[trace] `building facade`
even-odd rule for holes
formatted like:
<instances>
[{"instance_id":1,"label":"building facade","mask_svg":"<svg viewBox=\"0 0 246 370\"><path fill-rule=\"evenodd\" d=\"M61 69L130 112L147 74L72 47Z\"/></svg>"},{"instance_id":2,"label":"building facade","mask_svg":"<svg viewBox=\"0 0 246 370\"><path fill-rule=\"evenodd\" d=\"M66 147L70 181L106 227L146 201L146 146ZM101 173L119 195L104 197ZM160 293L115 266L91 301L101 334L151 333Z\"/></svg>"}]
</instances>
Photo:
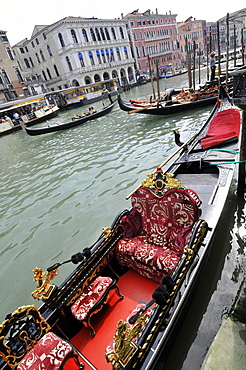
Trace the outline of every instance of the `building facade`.
<instances>
[{"instance_id":1,"label":"building facade","mask_svg":"<svg viewBox=\"0 0 246 370\"><path fill-rule=\"evenodd\" d=\"M51 25L47 26L35 26L33 33L30 40L26 39L13 46L14 53L19 62L24 75L28 83L28 86L31 94L42 93L49 91L61 90L73 86L80 86L110 79L117 79L122 87L135 82L134 65L126 30L125 21L120 19L110 20L104 20L93 18L88 19L80 17L67 17Z\"/></svg>"},{"instance_id":2,"label":"building facade","mask_svg":"<svg viewBox=\"0 0 246 370\"><path fill-rule=\"evenodd\" d=\"M206 20L197 20L193 17L189 17L185 22L179 22L177 26L178 30L179 43L181 60L182 62L182 66L187 66L187 53L188 51L191 57L192 54L192 60L195 53L195 64L201 63L205 61L205 57L207 53L206 48Z\"/></svg>"},{"instance_id":3,"label":"building facade","mask_svg":"<svg viewBox=\"0 0 246 370\"><path fill-rule=\"evenodd\" d=\"M0 31L0 103L2 103L15 99L24 97L26 90L26 86L17 61L14 56L14 54L10 45L5 31Z\"/></svg>"},{"instance_id":4,"label":"building facade","mask_svg":"<svg viewBox=\"0 0 246 370\"><path fill-rule=\"evenodd\" d=\"M149 70L155 71L157 65L161 67L169 65L174 69L180 69L180 64L177 29L176 15L171 14L158 14L157 8L155 13L148 10L140 14L138 10L136 10L124 16L125 21L134 59L135 67L136 71L140 74L145 73L149 73Z\"/></svg>"}]
</instances>

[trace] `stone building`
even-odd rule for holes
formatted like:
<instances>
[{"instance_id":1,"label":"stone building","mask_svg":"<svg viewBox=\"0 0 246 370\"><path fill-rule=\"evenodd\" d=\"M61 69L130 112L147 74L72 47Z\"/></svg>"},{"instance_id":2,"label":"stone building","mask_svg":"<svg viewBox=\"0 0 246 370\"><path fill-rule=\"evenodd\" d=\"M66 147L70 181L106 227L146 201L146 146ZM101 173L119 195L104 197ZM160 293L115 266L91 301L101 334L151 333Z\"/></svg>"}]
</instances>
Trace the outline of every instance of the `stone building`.
<instances>
[{"instance_id":1,"label":"stone building","mask_svg":"<svg viewBox=\"0 0 246 370\"><path fill-rule=\"evenodd\" d=\"M35 26L33 33L30 40L25 39L13 46L14 53L20 64L23 74L27 80L30 93L33 94L64 89L73 86L80 86L111 79L117 79L120 85L124 86L135 82L134 66L124 20L119 19L109 20L103 20L95 18L67 17L51 25L47 26Z\"/></svg>"},{"instance_id":2,"label":"stone building","mask_svg":"<svg viewBox=\"0 0 246 370\"><path fill-rule=\"evenodd\" d=\"M6 34L6 31L0 30L0 104L17 98L21 98L25 96L26 87L24 81L22 74L18 65L18 63L14 56Z\"/></svg>"},{"instance_id":3,"label":"stone building","mask_svg":"<svg viewBox=\"0 0 246 370\"><path fill-rule=\"evenodd\" d=\"M182 61L182 66L187 66L187 51L191 54L193 59L194 51L195 47L195 54L196 62L195 60L196 66L200 59L200 62L205 61L205 57L207 53L206 46L206 20L197 20L193 17L189 17L188 19L183 22L179 22L177 26L181 61Z\"/></svg>"},{"instance_id":4,"label":"stone building","mask_svg":"<svg viewBox=\"0 0 246 370\"><path fill-rule=\"evenodd\" d=\"M139 74L148 73L150 69L155 71L157 64L160 68L169 65L174 69L180 69L180 61L178 43L177 26L176 19L177 15L170 14L158 14L157 8L154 14L150 10L140 13L138 9L124 16L134 59L135 67L136 71L139 71Z\"/></svg>"}]
</instances>

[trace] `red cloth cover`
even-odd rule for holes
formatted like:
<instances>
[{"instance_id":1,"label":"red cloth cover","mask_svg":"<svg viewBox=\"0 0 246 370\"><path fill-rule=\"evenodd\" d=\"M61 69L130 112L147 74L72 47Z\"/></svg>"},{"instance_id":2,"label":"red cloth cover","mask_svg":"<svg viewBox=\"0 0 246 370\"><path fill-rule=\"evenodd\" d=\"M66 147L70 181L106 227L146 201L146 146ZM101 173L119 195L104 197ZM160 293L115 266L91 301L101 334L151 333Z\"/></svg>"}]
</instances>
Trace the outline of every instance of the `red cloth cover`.
<instances>
[{"instance_id":1,"label":"red cloth cover","mask_svg":"<svg viewBox=\"0 0 246 370\"><path fill-rule=\"evenodd\" d=\"M72 313L77 320L81 321L85 320L85 319L90 311L103 295L107 289L113 281L110 277L103 277L99 276L90 284L72 306L71 309Z\"/></svg>"},{"instance_id":2,"label":"red cloth cover","mask_svg":"<svg viewBox=\"0 0 246 370\"><path fill-rule=\"evenodd\" d=\"M59 369L62 362L69 352L71 352L72 348L67 342L61 339L51 332L49 332L44 335L30 352L26 355L16 369L19 370L54 370Z\"/></svg>"},{"instance_id":3,"label":"red cloth cover","mask_svg":"<svg viewBox=\"0 0 246 370\"><path fill-rule=\"evenodd\" d=\"M228 140L233 139L238 139L240 131L240 113L239 109L235 108L231 108L218 112L213 118L210 123L210 125L205 138L201 140L202 149L206 149L213 146L218 145Z\"/></svg>"},{"instance_id":4,"label":"red cloth cover","mask_svg":"<svg viewBox=\"0 0 246 370\"><path fill-rule=\"evenodd\" d=\"M149 190L145 188L141 188L136 191L132 197L132 206L134 211L140 213L142 221L142 235L134 237L129 240L125 239L121 239L118 243L116 250L117 259L121 265L125 265L137 271L144 276L152 279L160 283L163 275L171 274L177 263L188 240L193 225L199 216L199 209L196 201L187 189L172 189L166 192L162 197L158 197Z\"/></svg>"}]
</instances>

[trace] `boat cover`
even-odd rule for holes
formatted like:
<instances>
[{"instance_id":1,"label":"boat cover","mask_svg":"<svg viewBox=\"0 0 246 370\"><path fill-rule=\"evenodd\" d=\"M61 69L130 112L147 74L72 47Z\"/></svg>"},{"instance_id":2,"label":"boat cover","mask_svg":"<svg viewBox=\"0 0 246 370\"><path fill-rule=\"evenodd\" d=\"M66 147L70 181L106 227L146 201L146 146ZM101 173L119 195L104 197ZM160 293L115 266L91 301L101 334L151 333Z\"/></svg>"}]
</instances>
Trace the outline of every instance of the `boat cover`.
<instances>
[{"instance_id":1,"label":"boat cover","mask_svg":"<svg viewBox=\"0 0 246 370\"><path fill-rule=\"evenodd\" d=\"M219 112L214 116L210 123L210 125L205 137L201 141L202 149L206 149L220 144L229 140L238 139L240 131L240 113L239 109L235 108L231 108Z\"/></svg>"}]
</instances>

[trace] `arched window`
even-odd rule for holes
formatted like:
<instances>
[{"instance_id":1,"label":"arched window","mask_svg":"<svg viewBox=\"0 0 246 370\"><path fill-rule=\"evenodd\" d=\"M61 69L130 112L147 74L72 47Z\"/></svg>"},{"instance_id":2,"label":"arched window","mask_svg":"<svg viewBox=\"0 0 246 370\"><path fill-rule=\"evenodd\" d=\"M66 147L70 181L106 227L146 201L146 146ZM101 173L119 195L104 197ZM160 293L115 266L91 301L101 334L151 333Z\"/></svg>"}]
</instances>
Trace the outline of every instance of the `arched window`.
<instances>
[{"instance_id":1,"label":"arched window","mask_svg":"<svg viewBox=\"0 0 246 370\"><path fill-rule=\"evenodd\" d=\"M93 41L96 41L96 38L93 28L90 28L90 30L91 36Z\"/></svg>"},{"instance_id":2,"label":"arched window","mask_svg":"<svg viewBox=\"0 0 246 370\"><path fill-rule=\"evenodd\" d=\"M65 46L65 45L62 34L60 33L59 32L58 37L62 48L63 47Z\"/></svg>"},{"instance_id":3,"label":"arched window","mask_svg":"<svg viewBox=\"0 0 246 370\"><path fill-rule=\"evenodd\" d=\"M85 67L83 56L81 52L80 53L79 51L78 56L80 63L81 67Z\"/></svg>"},{"instance_id":4,"label":"arched window","mask_svg":"<svg viewBox=\"0 0 246 370\"><path fill-rule=\"evenodd\" d=\"M43 61L45 61L45 58L43 53L41 49L40 51L40 55Z\"/></svg>"},{"instance_id":5,"label":"arched window","mask_svg":"<svg viewBox=\"0 0 246 370\"><path fill-rule=\"evenodd\" d=\"M14 60L14 57L10 48L8 46L6 50L8 55L10 59L10 60Z\"/></svg>"},{"instance_id":6,"label":"arched window","mask_svg":"<svg viewBox=\"0 0 246 370\"><path fill-rule=\"evenodd\" d=\"M102 63L101 59L100 52L99 50L96 50L97 60L98 60L98 64L101 64Z\"/></svg>"},{"instance_id":7,"label":"arched window","mask_svg":"<svg viewBox=\"0 0 246 370\"><path fill-rule=\"evenodd\" d=\"M66 61L70 72L71 71L73 70L70 60L68 56L66 56Z\"/></svg>"},{"instance_id":8,"label":"arched window","mask_svg":"<svg viewBox=\"0 0 246 370\"><path fill-rule=\"evenodd\" d=\"M126 45L124 48L125 59L128 59L128 51Z\"/></svg>"},{"instance_id":9,"label":"arched window","mask_svg":"<svg viewBox=\"0 0 246 370\"><path fill-rule=\"evenodd\" d=\"M124 38L123 28L121 27L119 28L121 37L123 40Z\"/></svg>"},{"instance_id":10,"label":"arched window","mask_svg":"<svg viewBox=\"0 0 246 370\"><path fill-rule=\"evenodd\" d=\"M82 34L84 38L85 43L86 42L90 42L89 41L86 30L84 29L82 29Z\"/></svg>"},{"instance_id":11,"label":"arched window","mask_svg":"<svg viewBox=\"0 0 246 370\"><path fill-rule=\"evenodd\" d=\"M99 28L95 28L95 30L96 36L98 41L101 41L101 38L100 33L98 29Z\"/></svg>"},{"instance_id":12,"label":"arched window","mask_svg":"<svg viewBox=\"0 0 246 370\"><path fill-rule=\"evenodd\" d=\"M73 40L74 43L78 43L77 36L76 37L76 33L72 28L71 33Z\"/></svg>"},{"instance_id":13,"label":"arched window","mask_svg":"<svg viewBox=\"0 0 246 370\"><path fill-rule=\"evenodd\" d=\"M100 32L102 40L106 40L103 28L101 26L100 31Z\"/></svg>"},{"instance_id":14,"label":"arched window","mask_svg":"<svg viewBox=\"0 0 246 370\"><path fill-rule=\"evenodd\" d=\"M18 68L15 68L15 72L20 83L23 83L24 81L22 76Z\"/></svg>"},{"instance_id":15,"label":"arched window","mask_svg":"<svg viewBox=\"0 0 246 370\"><path fill-rule=\"evenodd\" d=\"M121 57L119 48L117 46L116 51L118 60L121 60Z\"/></svg>"},{"instance_id":16,"label":"arched window","mask_svg":"<svg viewBox=\"0 0 246 370\"><path fill-rule=\"evenodd\" d=\"M52 79L52 77L49 69L47 67L46 69L47 73L49 77L49 79Z\"/></svg>"},{"instance_id":17,"label":"arched window","mask_svg":"<svg viewBox=\"0 0 246 370\"><path fill-rule=\"evenodd\" d=\"M102 48L101 50L101 54L103 62L104 63L106 63L105 54L104 50Z\"/></svg>"},{"instance_id":18,"label":"arched window","mask_svg":"<svg viewBox=\"0 0 246 370\"><path fill-rule=\"evenodd\" d=\"M113 39L116 40L116 35L115 30L112 26L111 30L112 36L113 34Z\"/></svg>"},{"instance_id":19,"label":"arched window","mask_svg":"<svg viewBox=\"0 0 246 370\"><path fill-rule=\"evenodd\" d=\"M93 59L93 54L90 50L88 53L91 64L91 65L95 65L94 58Z\"/></svg>"},{"instance_id":20,"label":"arched window","mask_svg":"<svg viewBox=\"0 0 246 370\"><path fill-rule=\"evenodd\" d=\"M29 57L29 60L32 67L34 67L34 65L33 61L31 57Z\"/></svg>"},{"instance_id":21,"label":"arched window","mask_svg":"<svg viewBox=\"0 0 246 370\"><path fill-rule=\"evenodd\" d=\"M47 79L46 75L44 71L42 71L43 76L45 81L47 81Z\"/></svg>"},{"instance_id":22,"label":"arched window","mask_svg":"<svg viewBox=\"0 0 246 370\"><path fill-rule=\"evenodd\" d=\"M115 61L113 49L111 47L110 50L110 62Z\"/></svg>"},{"instance_id":23,"label":"arched window","mask_svg":"<svg viewBox=\"0 0 246 370\"><path fill-rule=\"evenodd\" d=\"M107 28L105 26L105 31L106 39L109 40L110 40L110 36Z\"/></svg>"},{"instance_id":24,"label":"arched window","mask_svg":"<svg viewBox=\"0 0 246 370\"><path fill-rule=\"evenodd\" d=\"M107 62L111 61L110 60L110 56L109 51L108 49L105 49L105 51Z\"/></svg>"},{"instance_id":25,"label":"arched window","mask_svg":"<svg viewBox=\"0 0 246 370\"><path fill-rule=\"evenodd\" d=\"M57 78L59 76L59 72L57 67L54 63L54 71L55 71Z\"/></svg>"},{"instance_id":26,"label":"arched window","mask_svg":"<svg viewBox=\"0 0 246 370\"><path fill-rule=\"evenodd\" d=\"M27 58L24 58L24 62L27 68L30 68L30 66L29 62Z\"/></svg>"},{"instance_id":27,"label":"arched window","mask_svg":"<svg viewBox=\"0 0 246 370\"><path fill-rule=\"evenodd\" d=\"M47 50L50 57L52 56L52 52L50 47L51 46L47 45Z\"/></svg>"},{"instance_id":28,"label":"arched window","mask_svg":"<svg viewBox=\"0 0 246 370\"><path fill-rule=\"evenodd\" d=\"M40 61L39 57L37 53L35 53L36 58L38 62L39 64L40 62Z\"/></svg>"}]
</instances>

